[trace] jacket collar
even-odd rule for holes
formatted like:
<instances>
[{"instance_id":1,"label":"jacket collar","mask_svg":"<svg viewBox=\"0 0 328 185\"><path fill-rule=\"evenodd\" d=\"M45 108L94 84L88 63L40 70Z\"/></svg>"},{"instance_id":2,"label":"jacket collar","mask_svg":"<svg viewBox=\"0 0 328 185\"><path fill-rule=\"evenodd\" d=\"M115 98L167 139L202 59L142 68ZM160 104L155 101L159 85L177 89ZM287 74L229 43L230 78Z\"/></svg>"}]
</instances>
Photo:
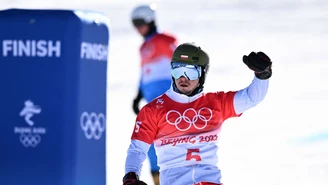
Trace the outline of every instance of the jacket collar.
<instances>
[{"instance_id":1,"label":"jacket collar","mask_svg":"<svg viewBox=\"0 0 328 185\"><path fill-rule=\"evenodd\" d=\"M190 97L186 95L178 93L173 90L173 83L170 88L165 94L171 99L177 102L182 103L188 103L192 102L196 100L200 97L204 95L203 94L202 92Z\"/></svg>"}]
</instances>

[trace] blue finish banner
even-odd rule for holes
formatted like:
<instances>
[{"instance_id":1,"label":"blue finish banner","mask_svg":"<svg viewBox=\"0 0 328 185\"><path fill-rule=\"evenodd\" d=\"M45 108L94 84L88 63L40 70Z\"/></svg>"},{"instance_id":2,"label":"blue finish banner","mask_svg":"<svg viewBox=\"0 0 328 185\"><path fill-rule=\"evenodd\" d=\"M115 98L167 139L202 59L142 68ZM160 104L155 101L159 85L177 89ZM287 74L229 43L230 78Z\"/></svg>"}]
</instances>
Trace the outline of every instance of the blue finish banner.
<instances>
[{"instance_id":1,"label":"blue finish banner","mask_svg":"<svg viewBox=\"0 0 328 185\"><path fill-rule=\"evenodd\" d=\"M0 185L106 185L106 94L107 66L109 51L110 36L109 19L101 13L88 11L8 9L0 11L0 101L2 105L1 111L0 158Z\"/></svg>"}]
</instances>

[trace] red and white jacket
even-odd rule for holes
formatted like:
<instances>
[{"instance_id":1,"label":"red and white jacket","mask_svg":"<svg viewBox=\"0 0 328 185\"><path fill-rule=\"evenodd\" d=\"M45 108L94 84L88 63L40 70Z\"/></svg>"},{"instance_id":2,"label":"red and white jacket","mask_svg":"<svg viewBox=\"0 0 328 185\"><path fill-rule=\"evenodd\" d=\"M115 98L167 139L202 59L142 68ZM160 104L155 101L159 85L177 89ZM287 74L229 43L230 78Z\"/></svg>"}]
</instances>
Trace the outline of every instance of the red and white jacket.
<instances>
[{"instance_id":1,"label":"red and white jacket","mask_svg":"<svg viewBox=\"0 0 328 185\"><path fill-rule=\"evenodd\" d=\"M155 81L162 80L171 80L171 72L170 63L173 52L177 46L177 39L173 36L167 33L156 33L150 37L142 44L140 48L141 62L141 68L142 76L141 83L144 85Z\"/></svg>"},{"instance_id":2,"label":"red and white jacket","mask_svg":"<svg viewBox=\"0 0 328 185\"><path fill-rule=\"evenodd\" d=\"M254 77L253 81L247 88L237 91L224 92L202 93L196 95L192 97L177 93L172 88L142 108L136 119L135 127L132 134L131 141L126 160L125 172L135 172L140 175L142 164L146 157L147 152L151 144L154 142L161 174L161 184L180 185L191 184L199 182L207 182L220 183L220 170L216 166L218 162L218 158L217 153L220 130L223 123L226 119L239 116L248 109L256 105L263 100L267 92L269 80L261 80ZM213 175L205 170L204 166L213 167ZM172 169L174 172L174 177L172 177ZM197 167L201 168L198 171ZM170 173L165 171L170 170Z\"/></svg>"}]
</instances>

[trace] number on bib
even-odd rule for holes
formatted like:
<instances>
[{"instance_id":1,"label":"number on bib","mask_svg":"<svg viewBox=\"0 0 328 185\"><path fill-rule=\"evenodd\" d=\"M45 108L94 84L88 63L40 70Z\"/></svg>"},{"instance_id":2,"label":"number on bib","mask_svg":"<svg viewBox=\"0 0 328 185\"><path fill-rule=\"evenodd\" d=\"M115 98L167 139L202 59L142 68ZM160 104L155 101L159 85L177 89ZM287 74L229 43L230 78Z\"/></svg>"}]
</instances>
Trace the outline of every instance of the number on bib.
<instances>
[{"instance_id":1,"label":"number on bib","mask_svg":"<svg viewBox=\"0 0 328 185\"><path fill-rule=\"evenodd\" d=\"M188 161L192 159L195 159L197 161L201 161L201 157L202 156L198 155L192 153L199 153L200 151L200 149L198 148L196 149L188 149L187 151L186 160Z\"/></svg>"}]
</instances>

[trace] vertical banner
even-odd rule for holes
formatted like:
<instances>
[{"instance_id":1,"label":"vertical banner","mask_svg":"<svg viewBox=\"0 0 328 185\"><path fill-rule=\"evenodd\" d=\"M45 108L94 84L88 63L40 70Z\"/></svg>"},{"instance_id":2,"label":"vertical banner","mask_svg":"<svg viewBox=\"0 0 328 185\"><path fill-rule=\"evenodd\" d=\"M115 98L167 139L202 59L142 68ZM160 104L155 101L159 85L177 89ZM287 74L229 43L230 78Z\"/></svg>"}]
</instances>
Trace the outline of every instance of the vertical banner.
<instances>
[{"instance_id":1,"label":"vertical banner","mask_svg":"<svg viewBox=\"0 0 328 185\"><path fill-rule=\"evenodd\" d=\"M109 52L110 34L109 19L99 12L67 10L39 10L10 9L0 11L0 101L2 105L1 111L0 158L0 184L21 185L106 185L106 95L107 65Z\"/></svg>"}]
</instances>

